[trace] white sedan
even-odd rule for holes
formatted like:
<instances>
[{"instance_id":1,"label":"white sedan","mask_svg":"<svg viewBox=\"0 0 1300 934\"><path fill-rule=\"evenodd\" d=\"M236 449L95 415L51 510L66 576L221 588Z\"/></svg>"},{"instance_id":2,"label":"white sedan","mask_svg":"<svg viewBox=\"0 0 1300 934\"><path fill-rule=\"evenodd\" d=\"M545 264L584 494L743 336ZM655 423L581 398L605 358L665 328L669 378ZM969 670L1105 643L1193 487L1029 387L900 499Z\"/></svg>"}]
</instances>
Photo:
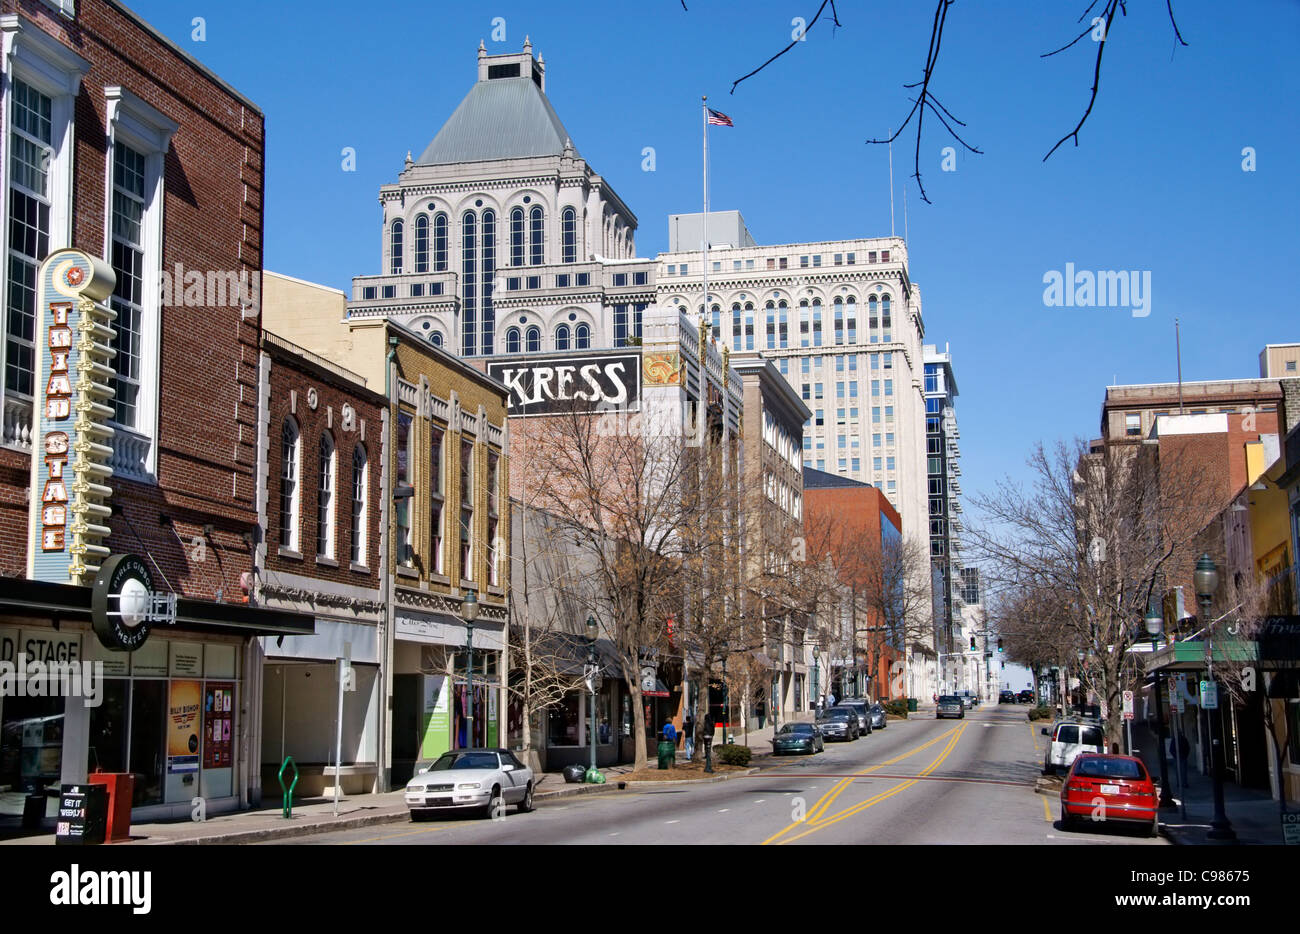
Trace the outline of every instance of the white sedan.
<instances>
[{"instance_id":1,"label":"white sedan","mask_svg":"<svg viewBox=\"0 0 1300 934\"><path fill-rule=\"evenodd\" d=\"M421 769L406 785L404 798L414 821L436 809L471 809L480 811L487 816L503 816L507 805L514 804L520 813L532 811L535 780L531 769L522 763L508 750L495 748L475 748L449 751L428 766Z\"/></svg>"}]
</instances>

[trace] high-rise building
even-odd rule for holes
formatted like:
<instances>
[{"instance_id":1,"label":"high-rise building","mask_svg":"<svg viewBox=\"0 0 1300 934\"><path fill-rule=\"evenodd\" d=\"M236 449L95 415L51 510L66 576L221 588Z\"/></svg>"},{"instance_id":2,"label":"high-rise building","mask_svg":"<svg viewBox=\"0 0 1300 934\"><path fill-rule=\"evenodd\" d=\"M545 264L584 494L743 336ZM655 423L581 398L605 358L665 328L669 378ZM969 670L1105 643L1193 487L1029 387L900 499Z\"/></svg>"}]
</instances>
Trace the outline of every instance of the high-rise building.
<instances>
[{"instance_id":1,"label":"high-rise building","mask_svg":"<svg viewBox=\"0 0 1300 934\"><path fill-rule=\"evenodd\" d=\"M642 314L654 298L653 261L635 259L636 217L598 173L582 158L547 97L545 63L526 39L521 53L489 55L480 43L476 83L421 154L408 160L396 183L381 187L382 214L381 274L354 277L349 317L387 316L461 357L618 347L640 341Z\"/></svg>"},{"instance_id":2,"label":"high-rise building","mask_svg":"<svg viewBox=\"0 0 1300 934\"><path fill-rule=\"evenodd\" d=\"M756 245L738 212L710 213L708 228L712 241L706 257L698 241L702 215L671 215L669 220L670 250L657 258L656 302L709 323L713 339L733 352L757 352L773 361L813 414L802 433L804 467L864 482L879 488L903 517L905 538L925 537L926 493L923 398L920 381L924 330L918 287L910 281L905 243L894 237L765 246ZM703 299L706 274L709 296L707 307Z\"/></svg>"},{"instance_id":3,"label":"high-rise building","mask_svg":"<svg viewBox=\"0 0 1300 934\"><path fill-rule=\"evenodd\" d=\"M953 632L962 622L961 612L963 580L956 578L962 571L960 534L961 522L959 447L954 402L958 392L949 348L939 353L935 345L924 345L924 374L927 507L930 556L935 570L936 640L945 654L960 649L961 634Z\"/></svg>"}]
</instances>

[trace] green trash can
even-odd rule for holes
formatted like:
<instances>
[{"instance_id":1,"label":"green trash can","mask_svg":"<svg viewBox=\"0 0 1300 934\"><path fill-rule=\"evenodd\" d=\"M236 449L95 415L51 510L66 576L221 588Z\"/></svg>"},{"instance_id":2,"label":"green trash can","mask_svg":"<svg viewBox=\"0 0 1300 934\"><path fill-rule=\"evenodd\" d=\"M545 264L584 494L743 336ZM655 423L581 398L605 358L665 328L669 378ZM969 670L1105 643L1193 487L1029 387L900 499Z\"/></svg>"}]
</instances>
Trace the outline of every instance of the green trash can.
<instances>
[{"instance_id":1,"label":"green trash can","mask_svg":"<svg viewBox=\"0 0 1300 934\"><path fill-rule=\"evenodd\" d=\"M675 762L676 748L674 742L666 740L661 740L658 745L658 769L665 770L672 768Z\"/></svg>"},{"instance_id":2,"label":"green trash can","mask_svg":"<svg viewBox=\"0 0 1300 934\"><path fill-rule=\"evenodd\" d=\"M907 700L907 710L910 712L916 712L918 709L918 699L914 697L909 697Z\"/></svg>"}]
</instances>

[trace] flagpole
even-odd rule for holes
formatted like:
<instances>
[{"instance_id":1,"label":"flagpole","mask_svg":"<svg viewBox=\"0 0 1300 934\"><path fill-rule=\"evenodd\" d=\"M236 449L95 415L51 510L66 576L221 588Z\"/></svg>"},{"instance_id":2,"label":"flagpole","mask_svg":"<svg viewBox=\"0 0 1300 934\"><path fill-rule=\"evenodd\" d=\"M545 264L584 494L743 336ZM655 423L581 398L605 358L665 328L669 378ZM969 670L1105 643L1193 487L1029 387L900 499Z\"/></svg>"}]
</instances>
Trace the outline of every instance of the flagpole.
<instances>
[{"instance_id":1,"label":"flagpole","mask_svg":"<svg viewBox=\"0 0 1300 934\"><path fill-rule=\"evenodd\" d=\"M703 205L702 228L702 257L703 295L701 307L701 322L707 320L708 295L708 247L707 226L708 204L708 119L707 96L702 96L703 152Z\"/></svg>"},{"instance_id":2,"label":"flagpole","mask_svg":"<svg viewBox=\"0 0 1300 934\"><path fill-rule=\"evenodd\" d=\"M891 238L895 235L894 222L894 197L892 167L892 138L888 146L889 168L890 202Z\"/></svg>"}]
</instances>

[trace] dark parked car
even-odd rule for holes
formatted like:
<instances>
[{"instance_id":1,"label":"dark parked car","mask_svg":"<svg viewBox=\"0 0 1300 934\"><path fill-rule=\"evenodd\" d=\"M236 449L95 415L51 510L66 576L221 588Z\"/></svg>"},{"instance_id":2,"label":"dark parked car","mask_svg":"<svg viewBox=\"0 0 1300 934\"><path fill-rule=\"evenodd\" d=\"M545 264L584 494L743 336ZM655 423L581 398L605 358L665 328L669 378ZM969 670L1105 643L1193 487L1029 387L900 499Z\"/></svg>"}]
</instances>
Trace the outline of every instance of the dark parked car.
<instances>
[{"instance_id":1,"label":"dark parked car","mask_svg":"<svg viewBox=\"0 0 1300 934\"><path fill-rule=\"evenodd\" d=\"M1024 689L1018 693L1017 698L1020 703L1034 703L1034 691L1030 689Z\"/></svg>"},{"instance_id":2,"label":"dark parked car","mask_svg":"<svg viewBox=\"0 0 1300 934\"><path fill-rule=\"evenodd\" d=\"M872 731L872 725L870 713L870 702L865 699L857 698L841 700L838 706L850 708L856 712L858 717L860 734L869 735Z\"/></svg>"},{"instance_id":3,"label":"dark parked car","mask_svg":"<svg viewBox=\"0 0 1300 934\"><path fill-rule=\"evenodd\" d=\"M999 692L999 704L1008 703L1014 704L1018 702L1014 692L1008 690Z\"/></svg>"},{"instance_id":4,"label":"dark parked car","mask_svg":"<svg viewBox=\"0 0 1300 934\"><path fill-rule=\"evenodd\" d=\"M884 729L888 726L887 715L884 706L878 702L874 702L869 709L871 725L873 729Z\"/></svg>"},{"instance_id":5,"label":"dark parked car","mask_svg":"<svg viewBox=\"0 0 1300 934\"><path fill-rule=\"evenodd\" d=\"M826 710L817 724L825 739L834 739L846 741L856 740L860 734L859 722L856 710L846 707L837 706Z\"/></svg>"},{"instance_id":6,"label":"dark parked car","mask_svg":"<svg viewBox=\"0 0 1300 934\"><path fill-rule=\"evenodd\" d=\"M936 719L953 717L960 719L964 719L965 706L961 698L955 695L944 695L939 697L936 712Z\"/></svg>"},{"instance_id":7,"label":"dark parked car","mask_svg":"<svg viewBox=\"0 0 1300 934\"><path fill-rule=\"evenodd\" d=\"M822 733L817 725L810 723L785 723L775 735L772 741L774 755L779 755L796 752L815 753L824 751L824 741Z\"/></svg>"}]
</instances>

